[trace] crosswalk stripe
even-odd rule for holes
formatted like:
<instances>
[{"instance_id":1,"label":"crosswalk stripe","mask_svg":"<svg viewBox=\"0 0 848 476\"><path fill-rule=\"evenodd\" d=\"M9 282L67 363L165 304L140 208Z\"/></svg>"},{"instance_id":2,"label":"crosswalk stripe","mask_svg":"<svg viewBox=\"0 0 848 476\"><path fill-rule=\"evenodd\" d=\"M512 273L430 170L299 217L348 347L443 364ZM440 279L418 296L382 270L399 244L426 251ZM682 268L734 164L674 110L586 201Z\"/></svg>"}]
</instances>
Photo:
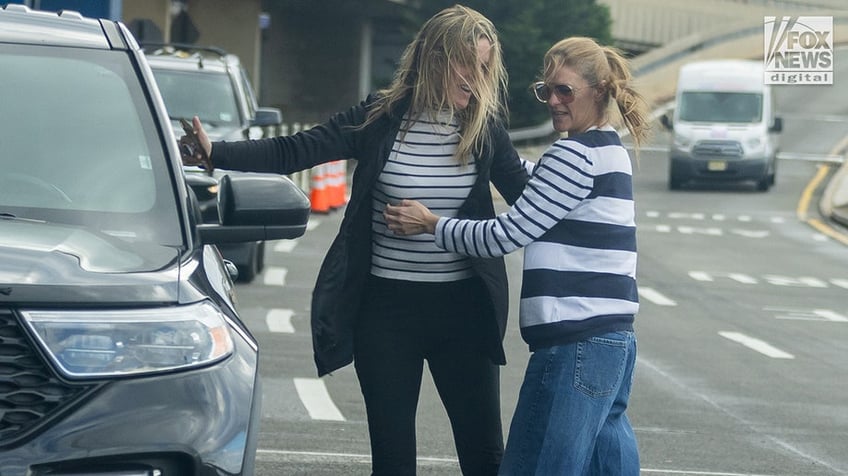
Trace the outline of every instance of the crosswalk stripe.
<instances>
[{"instance_id":1,"label":"crosswalk stripe","mask_svg":"<svg viewBox=\"0 0 848 476\"><path fill-rule=\"evenodd\" d=\"M275 252L281 252L288 253L292 252L295 247L298 243L298 240L279 240L274 243L273 250Z\"/></svg>"},{"instance_id":2,"label":"crosswalk stripe","mask_svg":"<svg viewBox=\"0 0 848 476\"><path fill-rule=\"evenodd\" d=\"M291 322L291 319L294 314L294 311L290 309L271 309L266 316L266 324L271 332L286 333L294 333L295 330Z\"/></svg>"},{"instance_id":3,"label":"crosswalk stripe","mask_svg":"<svg viewBox=\"0 0 848 476\"><path fill-rule=\"evenodd\" d=\"M339 421L345 421L345 419L330 397L323 380L319 379L295 378L294 383L298 394L310 417L316 420Z\"/></svg>"},{"instance_id":4,"label":"crosswalk stripe","mask_svg":"<svg viewBox=\"0 0 848 476\"><path fill-rule=\"evenodd\" d=\"M265 285L281 286L285 286L285 280L287 273L287 269L280 267L267 267L264 272L264 279L263 281Z\"/></svg>"}]
</instances>

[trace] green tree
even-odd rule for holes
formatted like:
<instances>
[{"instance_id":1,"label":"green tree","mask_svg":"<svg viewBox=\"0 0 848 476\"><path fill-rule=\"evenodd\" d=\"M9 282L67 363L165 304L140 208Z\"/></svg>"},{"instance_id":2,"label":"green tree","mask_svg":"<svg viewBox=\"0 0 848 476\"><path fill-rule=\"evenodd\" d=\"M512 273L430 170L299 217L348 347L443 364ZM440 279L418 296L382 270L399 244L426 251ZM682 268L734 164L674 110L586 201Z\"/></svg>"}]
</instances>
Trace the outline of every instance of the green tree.
<instances>
[{"instance_id":1,"label":"green tree","mask_svg":"<svg viewBox=\"0 0 848 476\"><path fill-rule=\"evenodd\" d=\"M595 39L602 44L611 44L611 17L607 6L598 4L595 0L526 0L520 1L492 0L467 0L458 2L451 0L423 0L414 12L412 20L413 32L428 18L442 9L459 3L479 11L493 22L498 30L504 51L504 60L509 76L509 124L511 128L517 128L538 125L548 118L547 111L533 96L529 88L530 84L539 78L544 54L555 42L570 36L587 36Z\"/></svg>"}]
</instances>

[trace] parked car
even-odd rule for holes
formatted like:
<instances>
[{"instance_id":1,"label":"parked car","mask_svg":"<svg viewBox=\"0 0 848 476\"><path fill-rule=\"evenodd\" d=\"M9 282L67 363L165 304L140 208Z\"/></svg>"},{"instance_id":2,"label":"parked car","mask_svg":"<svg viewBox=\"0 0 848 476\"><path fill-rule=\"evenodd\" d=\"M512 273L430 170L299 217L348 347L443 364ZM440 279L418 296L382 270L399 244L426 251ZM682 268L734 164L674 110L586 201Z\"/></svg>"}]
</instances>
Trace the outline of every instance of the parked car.
<instances>
[{"instance_id":1,"label":"parked car","mask_svg":"<svg viewBox=\"0 0 848 476\"><path fill-rule=\"evenodd\" d=\"M239 317L231 274L216 244L294 238L305 233L310 201L289 179L278 175L232 175L217 181L220 223L200 223L200 205L186 180L174 134L147 60L123 23L85 18L74 12L37 12L18 4L0 8L0 145L0 469L2 476L141 475L253 475L261 402L257 341Z\"/></svg>"},{"instance_id":2,"label":"parked car","mask_svg":"<svg viewBox=\"0 0 848 476\"><path fill-rule=\"evenodd\" d=\"M143 47L165 103L176 135L182 135L182 129L178 120L198 116L212 140L236 140L261 137L269 130L277 129L283 121L280 109L258 106L255 93L244 68L238 57L219 48L177 44L145 44ZM219 245L223 256L234 263L239 271L238 281L250 282L264 267L264 241ZM203 220L214 224L218 219L215 194L216 187L196 191L203 204ZM192 172L203 172L193 167ZM216 172L219 178L223 172Z\"/></svg>"}]
</instances>

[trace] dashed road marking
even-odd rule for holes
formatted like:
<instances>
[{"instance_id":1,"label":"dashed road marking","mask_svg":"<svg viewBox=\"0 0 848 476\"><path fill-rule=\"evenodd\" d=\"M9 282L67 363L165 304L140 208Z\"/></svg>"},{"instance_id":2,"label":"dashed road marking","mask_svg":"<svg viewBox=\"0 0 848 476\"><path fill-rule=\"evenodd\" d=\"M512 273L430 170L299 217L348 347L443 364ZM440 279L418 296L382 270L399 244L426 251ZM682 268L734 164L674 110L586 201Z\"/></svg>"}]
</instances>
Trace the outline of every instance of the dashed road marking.
<instances>
[{"instance_id":1,"label":"dashed road marking","mask_svg":"<svg viewBox=\"0 0 848 476\"><path fill-rule=\"evenodd\" d=\"M295 331L290 319L294 316L294 311L290 309L270 309L266 315L266 324L271 332L284 333L294 333Z\"/></svg>"},{"instance_id":2,"label":"dashed road marking","mask_svg":"<svg viewBox=\"0 0 848 476\"><path fill-rule=\"evenodd\" d=\"M720 331L719 335L725 338L738 343L750 349L772 358L781 359L794 359L793 355L779 349L764 341L736 332L724 331Z\"/></svg>"},{"instance_id":3,"label":"dashed road marking","mask_svg":"<svg viewBox=\"0 0 848 476\"><path fill-rule=\"evenodd\" d=\"M280 240L274 243L273 250L274 252L291 253L298 243L298 240L294 239L292 240Z\"/></svg>"},{"instance_id":4,"label":"dashed road marking","mask_svg":"<svg viewBox=\"0 0 848 476\"><path fill-rule=\"evenodd\" d=\"M263 281L265 285L280 286L284 286L287 273L287 269L280 267L267 267L264 272L264 279Z\"/></svg>"},{"instance_id":5,"label":"dashed road marking","mask_svg":"<svg viewBox=\"0 0 848 476\"><path fill-rule=\"evenodd\" d=\"M307 410L311 418L316 420L335 421L345 421L345 419L332 400L322 379L294 378L294 384L301 401Z\"/></svg>"},{"instance_id":6,"label":"dashed road marking","mask_svg":"<svg viewBox=\"0 0 848 476\"><path fill-rule=\"evenodd\" d=\"M768 307L764 311L774 312L778 313L775 317L776 319L785 320L812 321L845 322L848 323L848 317L829 309L804 309L790 308Z\"/></svg>"},{"instance_id":7,"label":"dashed road marking","mask_svg":"<svg viewBox=\"0 0 848 476\"><path fill-rule=\"evenodd\" d=\"M657 305L664 306L676 306L677 304L675 301L669 298L652 288L648 287L641 287L640 285L638 292L640 296Z\"/></svg>"},{"instance_id":8,"label":"dashed road marking","mask_svg":"<svg viewBox=\"0 0 848 476\"><path fill-rule=\"evenodd\" d=\"M848 289L848 279L831 279L830 282L836 286Z\"/></svg>"}]
</instances>

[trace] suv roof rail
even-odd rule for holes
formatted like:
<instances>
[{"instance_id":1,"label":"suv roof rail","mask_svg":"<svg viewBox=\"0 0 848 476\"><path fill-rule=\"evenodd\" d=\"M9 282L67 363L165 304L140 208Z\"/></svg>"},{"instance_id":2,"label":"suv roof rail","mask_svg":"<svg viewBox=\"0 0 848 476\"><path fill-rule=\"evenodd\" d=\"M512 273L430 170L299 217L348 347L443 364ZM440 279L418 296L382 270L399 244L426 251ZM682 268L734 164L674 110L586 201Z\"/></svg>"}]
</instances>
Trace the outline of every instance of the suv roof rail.
<instances>
[{"instance_id":1,"label":"suv roof rail","mask_svg":"<svg viewBox=\"0 0 848 476\"><path fill-rule=\"evenodd\" d=\"M53 12L38 10L34 10L24 4L7 4L2 6L2 9L12 12L27 13L39 12L41 14L54 14L60 17L67 18L72 18L82 20L84 17L79 11L64 9L57 12Z\"/></svg>"},{"instance_id":2,"label":"suv roof rail","mask_svg":"<svg viewBox=\"0 0 848 476\"><path fill-rule=\"evenodd\" d=\"M161 43L145 42L140 45L147 52L154 48L157 49L151 52L156 54L160 51L166 51L169 53L175 53L178 51L182 51L190 53L201 53L206 52L215 54L223 58L224 58L230 55L222 48L214 46L201 46L184 43Z\"/></svg>"}]
</instances>

